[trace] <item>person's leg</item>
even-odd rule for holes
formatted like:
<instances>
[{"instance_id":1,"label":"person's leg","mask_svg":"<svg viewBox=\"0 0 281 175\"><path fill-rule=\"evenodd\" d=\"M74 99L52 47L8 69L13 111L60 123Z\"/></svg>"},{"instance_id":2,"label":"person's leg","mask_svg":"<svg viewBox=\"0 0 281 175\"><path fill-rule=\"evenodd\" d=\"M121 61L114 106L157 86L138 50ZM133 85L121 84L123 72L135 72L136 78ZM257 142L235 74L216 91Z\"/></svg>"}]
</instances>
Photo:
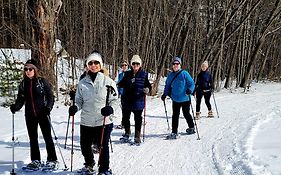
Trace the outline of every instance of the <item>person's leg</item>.
<instances>
[{"instance_id":1,"label":"person's leg","mask_svg":"<svg viewBox=\"0 0 281 175\"><path fill-rule=\"evenodd\" d=\"M187 122L189 128L194 128L194 123L192 117L190 113L190 101L185 101L187 102L183 102L182 105L182 111L185 118Z\"/></svg>"},{"instance_id":2,"label":"person's leg","mask_svg":"<svg viewBox=\"0 0 281 175\"><path fill-rule=\"evenodd\" d=\"M180 107L181 107L180 103L174 102L173 100L172 105L173 112L172 117L172 133L173 133L177 134L178 132L178 126L180 111Z\"/></svg>"},{"instance_id":3,"label":"person's leg","mask_svg":"<svg viewBox=\"0 0 281 175\"><path fill-rule=\"evenodd\" d=\"M204 95L205 103L209 111L213 109L212 108L210 102L211 95L211 91L207 92L205 92Z\"/></svg>"},{"instance_id":4,"label":"person's leg","mask_svg":"<svg viewBox=\"0 0 281 175\"><path fill-rule=\"evenodd\" d=\"M197 93L196 91L196 112L200 112L201 101L203 94L202 93L198 91Z\"/></svg>"},{"instance_id":5,"label":"person's leg","mask_svg":"<svg viewBox=\"0 0 281 175\"><path fill-rule=\"evenodd\" d=\"M50 123L48 119L48 116L42 116L38 117L39 122L39 126L40 126L43 137L45 141L47 153L47 161L56 161L57 159L54 143L52 137L51 131L51 127Z\"/></svg>"},{"instance_id":6,"label":"person's leg","mask_svg":"<svg viewBox=\"0 0 281 175\"><path fill-rule=\"evenodd\" d=\"M25 117L26 121L26 124L29 138L30 142L30 150L31 160L38 160L40 161L41 159L39 147L38 140L38 119L32 116L27 116Z\"/></svg>"},{"instance_id":7,"label":"person's leg","mask_svg":"<svg viewBox=\"0 0 281 175\"><path fill-rule=\"evenodd\" d=\"M80 125L80 143L82 155L84 156L85 164L87 166L94 166L95 162L94 163L94 158L91 145L92 146L94 134L95 133L93 127L83 126L85 125Z\"/></svg>"},{"instance_id":8,"label":"person's leg","mask_svg":"<svg viewBox=\"0 0 281 175\"><path fill-rule=\"evenodd\" d=\"M113 124L108 124L110 125L105 125L103 138L102 147L100 154L99 163L99 172L102 173L109 170L110 157L109 152L109 142L111 133L113 126ZM99 140L99 145L100 143L101 136L102 130L102 126L98 126L100 127L94 127L98 130L99 130L100 135Z\"/></svg>"},{"instance_id":9,"label":"person's leg","mask_svg":"<svg viewBox=\"0 0 281 175\"><path fill-rule=\"evenodd\" d=\"M122 121L124 126L125 132L126 135L130 136L131 133L130 128L130 120L131 110L130 110L123 108L122 109Z\"/></svg>"},{"instance_id":10,"label":"person's leg","mask_svg":"<svg viewBox=\"0 0 281 175\"><path fill-rule=\"evenodd\" d=\"M141 141L140 137L142 122L142 114L143 110L134 110L133 113L134 113L135 127L135 142L140 143Z\"/></svg>"}]
</instances>

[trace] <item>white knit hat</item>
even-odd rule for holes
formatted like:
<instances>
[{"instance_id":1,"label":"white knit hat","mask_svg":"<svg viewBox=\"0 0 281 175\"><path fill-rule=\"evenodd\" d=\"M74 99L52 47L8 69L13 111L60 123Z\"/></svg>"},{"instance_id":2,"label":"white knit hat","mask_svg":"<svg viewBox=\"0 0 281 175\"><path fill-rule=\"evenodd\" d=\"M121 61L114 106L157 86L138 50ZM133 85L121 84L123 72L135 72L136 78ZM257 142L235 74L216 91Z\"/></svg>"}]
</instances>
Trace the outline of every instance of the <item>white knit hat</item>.
<instances>
[{"instance_id":1,"label":"white knit hat","mask_svg":"<svg viewBox=\"0 0 281 175\"><path fill-rule=\"evenodd\" d=\"M139 55L133 55L132 59L131 60L131 66L133 62L139 63L141 67L142 65L142 61Z\"/></svg>"},{"instance_id":2,"label":"white knit hat","mask_svg":"<svg viewBox=\"0 0 281 175\"><path fill-rule=\"evenodd\" d=\"M88 63L91 61L98 61L100 64L102 70L103 66L103 63L102 58L100 54L96 52L95 52L91 54L87 57L87 59L86 63L89 68Z\"/></svg>"},{"instance_id":3,"label":"white knit hat","mask_svg":"<svg viewBox=\"0 0 281 175\"><path fill-rule=\"evenodd\" d=\"M203 62L201 66L201 67L205 65L208 69L208 61L207 60Z\"/></svg>"}]
</instances>

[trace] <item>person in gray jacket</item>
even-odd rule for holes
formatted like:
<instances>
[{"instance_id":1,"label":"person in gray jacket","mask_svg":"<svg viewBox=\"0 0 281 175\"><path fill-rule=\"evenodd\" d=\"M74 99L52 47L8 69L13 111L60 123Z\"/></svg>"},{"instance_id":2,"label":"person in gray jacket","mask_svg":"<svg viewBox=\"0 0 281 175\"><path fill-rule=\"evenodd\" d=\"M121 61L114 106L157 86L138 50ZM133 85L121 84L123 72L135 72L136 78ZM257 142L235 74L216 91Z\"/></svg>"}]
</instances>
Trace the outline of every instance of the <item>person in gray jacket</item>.
<instances>
[{"instance_id":1,"label":"person in gray jacket","mask_svg":"<svg viewBox=\"0 0 281 175\"><path fill-rule=\"evenodd\" d=\"M112 79L100 72L103 66L102 56L97 52L94 52L87 57L86 63L88 67L88 71L86 76L79 81L76 92L75 99L75 104L69 108L69 115L72 116L79 110L81 110L80 135L80 141L81 151L85 161L82 171L90 173L94 172L94 168L95 162L91 146L95 139L101 148L99 160L99 174L111 174L111 170L109 168L109 147L108 145L113 125L112 121L110 117L113 113L112 105L116 105L118 97L115 93L118 93L117 88L115 83ZM109 94L108 99L108 105L106 105L107 95L107 88L110 87L116 92ZM100 145L102 136L103 134L103 140L102 145ZM103 131L103 122L106 124Z\"/></svg>"}]
</instances>

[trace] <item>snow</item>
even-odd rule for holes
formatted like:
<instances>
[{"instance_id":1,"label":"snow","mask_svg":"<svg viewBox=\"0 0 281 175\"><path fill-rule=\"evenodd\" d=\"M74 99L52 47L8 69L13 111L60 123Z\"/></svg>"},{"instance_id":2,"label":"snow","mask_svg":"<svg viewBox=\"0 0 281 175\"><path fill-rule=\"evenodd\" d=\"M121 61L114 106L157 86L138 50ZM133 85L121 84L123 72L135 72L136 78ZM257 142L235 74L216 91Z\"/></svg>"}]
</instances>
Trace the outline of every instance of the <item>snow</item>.
<instances>
[{"instance_id":1,"label":"snow","mask_svg":"<svg viewBox=\"0 0 281 175\"><path fill-rule=\"evenodd\" d=\"M253 174L262 175L266 174L281 175L281 140L279 134L281 131L281 105L280 101L281 93L281 83L267 82L265 83L253 84L250 90L244 93L242 89L228 90L224 89L214 94L219 113L219 117L211 118L204 117L197 121L200 139L198 141L198 135L184 135L187 124L182 116L180 116L179 127L180 138L176 140L164 140L165 136L172 131L167 131L167 122L163 103L159 97L147 97L146 114L145 118L147 122L145 129L145 141L139 146L130 146L127 144L120 144L119 139L124 131L118 129L114 129L111 136L113 149L113 153L110 154L110 166L114 174L123 175L145 175L174 174L179 175L194 174L205 175L210 174L214 175L219 174ZM12 169L12 115L8 108L1 107L0 112L2 119L0 125L0 174L9 174ZM32 173L24 173L19 168L30 161L29 152L29 143L25 123L23 109L14 115L15 131L15 161L17 174L45 174L40 172ZM62 152L67 166L70 168L71 146L71 129L69 131L66 150L64 144L68 118L68 107L63 105L63 101L57 101L51 114L52 120L52 124L58 138L58 145ZM75 116L74 141L74 160L73 169L74 171L82 167L84 161L80 151L79 140L79 113ZM45 162L46 158L45 145L39 128L39 139L41 151L41 157ZM115 125L120 124L121 118L121 111L119 107L115 112ZM169 98L166 103L170 127L171 125L171 101ZM208 113L204 101L201 105L201 111L204 116ZM64 167L59 151L56 147L61 169ZM56 174L75 174L69 171L59 172ZM213 98L211 100L215 114L217 114L215 108ZM193 97L192 104L195 111L195 101ZM99 155L95 155L96 162ZM134 126L130 127L134 132ZM131 120L133 125L133 115ZM159 89L163 89L162 85Z\"/></svg>"}]
</instances>

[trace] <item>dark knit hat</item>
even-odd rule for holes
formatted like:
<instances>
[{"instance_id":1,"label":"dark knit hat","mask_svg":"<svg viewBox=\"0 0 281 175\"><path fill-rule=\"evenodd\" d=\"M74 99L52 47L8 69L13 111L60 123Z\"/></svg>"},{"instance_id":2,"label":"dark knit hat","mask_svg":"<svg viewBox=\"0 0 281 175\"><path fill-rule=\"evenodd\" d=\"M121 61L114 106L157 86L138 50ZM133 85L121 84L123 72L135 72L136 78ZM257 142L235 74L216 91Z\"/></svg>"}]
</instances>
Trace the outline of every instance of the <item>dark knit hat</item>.
<instances>
[{"instance_id":1,"label":"dark knit hat","mask_svg":"<svg viewBox=\"0 0 281 175\"><path fill-rule=\"evenodd\" d=\"M28 61L24 64L26 65L24 66L31 65L37 68L37 64L36 60L32 59L31 59L27 60Z\"/></svg>"}]
</instances>

